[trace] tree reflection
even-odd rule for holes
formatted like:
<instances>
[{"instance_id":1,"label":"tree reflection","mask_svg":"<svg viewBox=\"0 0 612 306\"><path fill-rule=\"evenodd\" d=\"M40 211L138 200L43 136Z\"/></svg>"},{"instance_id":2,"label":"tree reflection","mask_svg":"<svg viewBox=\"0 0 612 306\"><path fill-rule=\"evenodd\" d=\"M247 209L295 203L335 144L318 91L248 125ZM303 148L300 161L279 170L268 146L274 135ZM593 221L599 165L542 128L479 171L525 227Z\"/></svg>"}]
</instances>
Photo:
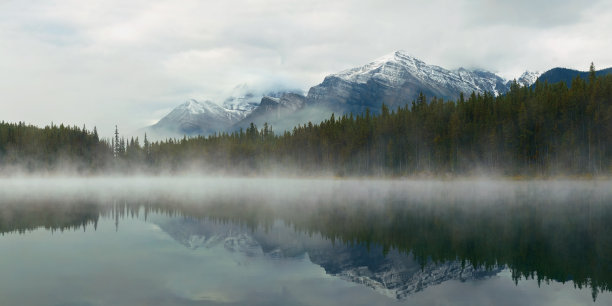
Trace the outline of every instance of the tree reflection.
<instances>
[{"instance_id":1,"label":"tree reflection","mask_svg":"<svg viewBox=\"0 0 612 306\"><path fill-rule=\"evenodd\" d=\"M612 225L612 207L608 199L577 195L561 201L526 195L518 198L485 202L448 198L444 201L408 201L400 197L388 196L377 202L369 200L347 201L341 197L307 204L296 201L275 205L256 199L241 201L236 200L210 199L200 202L190 202L172 199L141 202L117 198L108 202L95 202L76 199L68 202L47 201L7 203L0 205L0 233L26 233L39 227L53 231L96 229L99 218L111 218L117 222L125 218L147 218L152 214L213 220L220 223L240 224L254 230L266 230L277 220L282 220L297 232L321 235L335 243L350 245L364 245L373 250L385 253L394 250L413 255L423 266L430 261L439 263L458 260L475 267L492 267L508 266L516 283L523 278L532 278L546 282L552 280L561 282L572 281L576 287L591 287L594 300L598 292L609 291L612 280Z\"/></svg>"}]
</instances>

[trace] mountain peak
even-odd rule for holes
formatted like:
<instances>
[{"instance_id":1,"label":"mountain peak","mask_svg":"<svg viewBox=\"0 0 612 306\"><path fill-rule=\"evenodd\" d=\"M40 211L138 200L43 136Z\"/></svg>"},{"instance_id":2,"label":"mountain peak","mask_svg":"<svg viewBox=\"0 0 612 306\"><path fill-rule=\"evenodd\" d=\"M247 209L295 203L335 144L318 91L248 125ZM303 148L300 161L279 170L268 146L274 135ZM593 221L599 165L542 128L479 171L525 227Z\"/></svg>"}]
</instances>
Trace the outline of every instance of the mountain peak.
<instances>
[{"instance_id":1,"label":"mountain peak","mask_svg":"<svg viewBox=\"0 0 612 306\"><path fill-rule=\"evenodd\" d=\"M530 86L535 83L538 78L542 73L538 71L526 71L517 79L517 83L518 83L523 86Z\"/></svg>"},{"instance_id":2,"label":"mountain peak","mask_svg":"<svg viewBox=\"0 0 612 306\"><path fill-rule=\"evenodd\" d=\"M405 51L399 50L378 58L364 66L348 69L332 75L349 82L362 83L366 83L371 79L376 79L390 86L398 86L403 77L406 73L418 73L422 67L429 67L423 61L411 56Z\"/></svg>"},{"instance_id":3,"label":"mountain peak","mask_svg":"<svg viewBox=\"0 0 612 306\"><path fill-rule=\"evenodd\" d=\"M179 105L184 108L193 107L194 105L198 105L201 103L194 99L188 99L183 104Z\"/></svg>"},{"instance_id":4,"label":"mountain peak","mask_svg":"<svg viewBox=\"0 0 612 306\"><path fill-rule=\"evenodd\" d=\"M374 60L374 62L384 62L408 60L413 60L421 62L419 59L412 55L408 52L404 50L397 50L397 51L390 53L378 58L378 59Z\"/></svg>"},{"instance_id":5,"label":"mountain peak","mask_svg":"<svg viewBox=\"0 0 612 306\"><path fill-rule=\"evenodd\" d=\"M424 63L422 61L408 52L404 50L399 50L392 53L394 58L396 59L407 60L411 60Z\"/></svg>"},{"instance_id":6,"label":"mountain peak","mask_svg":"<svg viewBox=\"0 0 612 306\"><path fill-rule=\"evenodd\" d=\"M434 65L430 65L402 50L398 50L377 59L363 66L345 70L329 77L336 78L348 83L359 84L368 84L372 82L391 88L411 88L416 86L428 92L428 94L447 99L457 97L459 92L467 93L476 92L480 93L491 92L498 95L506 91L505 80L495 74L485 70L471 70L463 68L456 70L450 70Z\"/></svg>"},{"instance_id":7,"label":"mountain peak","mask_svg":"<svg viewBox=\"0 0 612 306\"><path fill-rule=\"evenodd\" d=\"M152 135L168 136L172 136L188 134L210 134L225 130L234 122L236 122L244 117L244 112L236 110L228 110L210 101L198 101L194 99L190 99L175 108L151 127Z\"/></svg>"},{"instance_id":8,"label":"mountain peak","mask_svg":"<svg viewBox=\"0 0 612 306\"><path fill-rule=\"evenodd\" d=\"M408 57L413 57L405 50L398 50L393 53L393 54L397 56Z\"/></svg>"},{"instance_id":9,"label":"mountain peak","mask_svg":"<svg viewBox=\"0 0 612 306\"><path fill-rule=\"evenodd\" d=\"M201 114L205 113L218 112L221 107L214 103L208 100L201 102L194 99L189 99L178 107L175 109L182 111L187 112L194 115Z\"/></svg>"},{"instance_id":10,"label":"mountain peak","mask_svg":"<svg viewBox=\"0 0 612 306\"><path fill-rule=\"evenodd\" d=\"M397 64L413 66L420 66L427 65L426 63L404 50L399 50L381 57L373 61L372 63L389 64L397 63Z\"/></svg>"}]
</instances>

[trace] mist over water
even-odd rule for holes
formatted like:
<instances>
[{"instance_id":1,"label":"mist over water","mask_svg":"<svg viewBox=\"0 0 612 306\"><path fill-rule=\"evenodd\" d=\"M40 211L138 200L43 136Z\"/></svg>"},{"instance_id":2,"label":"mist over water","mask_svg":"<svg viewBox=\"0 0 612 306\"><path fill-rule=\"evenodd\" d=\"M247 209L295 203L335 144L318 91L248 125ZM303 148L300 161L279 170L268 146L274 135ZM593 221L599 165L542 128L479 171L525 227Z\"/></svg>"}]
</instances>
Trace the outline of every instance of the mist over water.
<instances>
[{"instance_id":1,"label":"mist over water","mask_svg":"<svg viewBox=\"0 0 612 306\"><path fill-rule=\"evenodd\" d=\"M0 305L33 304L43 305L154 304L174 305L213 304L344 304L348 305L449 303L472 305L507 304L608 305L611 301L612 269L612 180L539 180L520 181L480 178L461 180L422 180L303 178L207 177L191 176L124 177L13 177L0 179L0 268L7 272L0 276ZM26 287L37 293L25 296ZM49 285L59 277L61 284Z\"/></svg>"},{"instance_id":2,"label":"mist over water","mask_svg":"<svg viewBox=\"0 0 612 306\"><path fill-rule=\"evenodd\" d=\"M127 201L134 200L155 200L161 197L176 199L183 201L195 201L202 204L229 197L243 197L244 199L261 198L268 204L288 201L311 202L323 201L331 199L356 200L368 200L374 203L390 198L400 198L406 201L435 201L439 202L460 201L474 203L510 200L520 196L553 201L563 200L576 195L587 195L594 198L606 199L612 196L612 180L519 180L488 178L475 178L444 180L430 179L358 179L271 177L209 177L198 175L184 175L182 176L49 176L35 177L29 176L0 178L0 192L5 200L27 200L48 199L81 200L85 199L103 201L122 199Z\"/></svg>"}]
</instances>

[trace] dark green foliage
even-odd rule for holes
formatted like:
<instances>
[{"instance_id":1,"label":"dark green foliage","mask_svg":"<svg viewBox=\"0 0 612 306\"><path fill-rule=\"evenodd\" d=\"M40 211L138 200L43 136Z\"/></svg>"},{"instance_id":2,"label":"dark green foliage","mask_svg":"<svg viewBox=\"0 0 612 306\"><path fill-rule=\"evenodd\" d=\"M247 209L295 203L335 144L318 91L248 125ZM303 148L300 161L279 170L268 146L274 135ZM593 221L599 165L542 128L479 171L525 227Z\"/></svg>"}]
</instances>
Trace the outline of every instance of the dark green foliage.
<instances>
[{"instance_id":1,"label":"dark green foliage","mask_svg":"<svg viewBox=\"0 0 612 306\"><path fill-rule=\"evenodd\" d=\"M78 163L82 169L96 170L103 166L124 171L135 169L227 171L257 173L279 167L311 173L331 172L341 175L394 175L495 173L505 175L609 174L612 170L612 75L596 76L592 67L589 81L576 77L569 88L563 83L552 84L538 82L529 88L514 83L506 95L496 97L488 93L482 95L472 94L466 99L462 94L459 101L428 100L422 93L412 104L393 110L383 105L380 115L374 116L367 109L365 114L334 116L318 124L297 125L292 131L277 135L267 123L260 129L252 123L245 131L152 142L146 139L143 148L137 139L127 140L116 135L110 143L98 140L97 133L74 127L52 126L40 129L22 124L0 124L0 160L4 165L20 163L35 171L39 166L52 167L64 159Z\"/></svg>"},{"instance_id":2,"label":"dark green foliage","mask_svg":"<svg viewBox=\"0 0 612 306\"><path fill-rule=\"evenodd\" d=\"M15 166L23 167L29 171L52 170L59 167L75 167L71 170L82 172L95 171L107 167L112 155L108 143L100 140L96 129L89 131L83 128L52 124L42 129L22 122L15 124L0 122L0 169Z\"/></svg>"},{"instance_id":3,"label":"dark green foliage","mask_svg":"<svg viewBox=\"0 0 612 306\"><path fill-rule=\"evenodd\" d=\"M539 82L547 82L551 84L556 83L563 82L566 84L570 85L573 79L577 77L580 77L584 79L589 79L589 75L591 74L591 71L586 71L588 72L564 68L554 68L547 71L538 77ZM606 68L595 72L597 76L602 76L612 74L612 68Z\"/></svg>"}]
</instances>

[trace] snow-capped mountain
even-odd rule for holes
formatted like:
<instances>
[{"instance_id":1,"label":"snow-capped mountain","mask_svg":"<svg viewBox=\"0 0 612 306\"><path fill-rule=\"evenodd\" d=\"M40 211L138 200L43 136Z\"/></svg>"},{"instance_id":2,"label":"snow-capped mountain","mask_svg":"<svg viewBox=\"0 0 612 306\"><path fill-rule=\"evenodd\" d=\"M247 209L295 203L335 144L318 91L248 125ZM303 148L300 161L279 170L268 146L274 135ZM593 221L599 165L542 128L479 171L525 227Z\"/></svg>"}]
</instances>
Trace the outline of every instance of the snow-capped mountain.
<instances>
[{"instance_id":1,"label":"snow-capped mountain","mask_svg":"<svg viewBox=\"0 0 612 306\"><path fill-rule=\"evenodd\" d=\"M174 109L157 123L150 128L154 131L165 131L179 135L188 134L209 134L225 130L234 123L246 117L247 111L238 109L231 110L220 106L210 101L205 101L201 102L192 99L178 106Z\"/></svg>"},{"instance_id":2,"label":"snow-capped mountain","mask_svg":"<svg viewBox=\"0 0 612 306\"><path fill-rule=\"evenodd\" d=\"M360 67L349 69L326 77L322 83L311 88L308 94L308 101L314 104L324 105L338 112L346 113L350 112L361 113L367 108L374 112L379 111L383 103L392 107L402 106L413 101L421 92L430 97L436 97L446 99L457 99L461 93L468 95L473 92L480 93L488 92L497 95L505 93L508 89L507 80L491 72L480 70L470 70L463 68L455 70L450 70L437 66L428 64L400 50Z\"/></svg>"},{"instance_id":3,"label":"snow-capped mountain","mask_svg":"<svg viewBox=\"0 0 612 306\"><path fill-rule=\"evenodd\" d=\"M447 100L457 100L461 93L468 96L473 92L480 94L487 92L496 95L504 94L509 90L511 82L489 71L460 68L455 70L450 70L437 66L428 64L402 51L397 51L362 66L345 70L325 77L322 83L311 88L305 97L300 90L254 90L245 84L239 85L232 89L222 103L216 104L210 101L200 102L192 100L178 107L152 127L153 131L170 131L170 135L176 136L189 135L207 135L217 132L229 132L248 127L251 121L260 127L265 122L275 127L277 131L290 129L296 125L311 122L316 123L327 118L333 113L339 115L348 113L359 114L368 109L374 113L379 113L383 103L392 108L408 104L415 100L421 92L429 98L435 97ZM516 80L521 86L531 86L541 74L527 71Z\"/></svg>"},{"instance_id":4,"label":"snow-capped mountain","mask_svg":"<svg viewBox=\"0 0 612 306\"><path fill-rule=\"evenodd\" d=\"M228 132L244 126L238 123L250 114L254 113L253 119L257 119L266 111L275 108L277 116L296 109L304 103L298 97L304 98L301 90L294 89L290 90L255 90L245 84L241 84L232 89L222 103L216 103L208 100L202 101L191 99L175 108L155 124L144 129L151 138L177 137L199 135L208 135L221 132ZM264 107L259 109L260 104L264 101L264 96L277 102L275 106L264 103ZM249 122L244 127L248 126Z\"/></svg>"},{"instance_id":5,"label":"snow-capped mountain","mask_svg":"<svg viewBox=\"0 0 612 306\"><path fill-rule=\"evenodd\" d=\"M248 112L252 111L258 107L264 97L280 98L282 96L287 93L293 93L303 95L302 90L296 89L266 89L268 90L255 89L246 84L241 84L236 86L235 86L223 101L223 107L232 110L243 110ZM284 88L280 86L277 88Z\"/></svg>"},{"instance_id":6,"label":"snow-capped mountain","mask_svg":"<svg viewBox=\"0 0 612 306\"><path fill-rule=\"evenodd\" d=\"M409 55L404 51L396 51L361 67L349 69L330 76L339 78L348 82L355 83L365 84L372 81L391 87L398 88L411 81L419 81L437 87L450 88L468 94L474 91L481 93L485 91L499 94L505 90L505 80L493 73L482 70L468 70L464 68L460 68L457 70L448 70L438 66L433 65L429 65L418 59Z\"/></svg>"},{"instance_id":7,"label":"snow-capped mountain","mask_svg":"<svg viewBox=\"0 0 612 306\"><path fill-rule=\"evenodd\" d=\"M517 83L522 86L524 86L524 87L533 85L540 76L542 73L538 71L526 71L517 79Z\"/></svg>"}]
</instances>

